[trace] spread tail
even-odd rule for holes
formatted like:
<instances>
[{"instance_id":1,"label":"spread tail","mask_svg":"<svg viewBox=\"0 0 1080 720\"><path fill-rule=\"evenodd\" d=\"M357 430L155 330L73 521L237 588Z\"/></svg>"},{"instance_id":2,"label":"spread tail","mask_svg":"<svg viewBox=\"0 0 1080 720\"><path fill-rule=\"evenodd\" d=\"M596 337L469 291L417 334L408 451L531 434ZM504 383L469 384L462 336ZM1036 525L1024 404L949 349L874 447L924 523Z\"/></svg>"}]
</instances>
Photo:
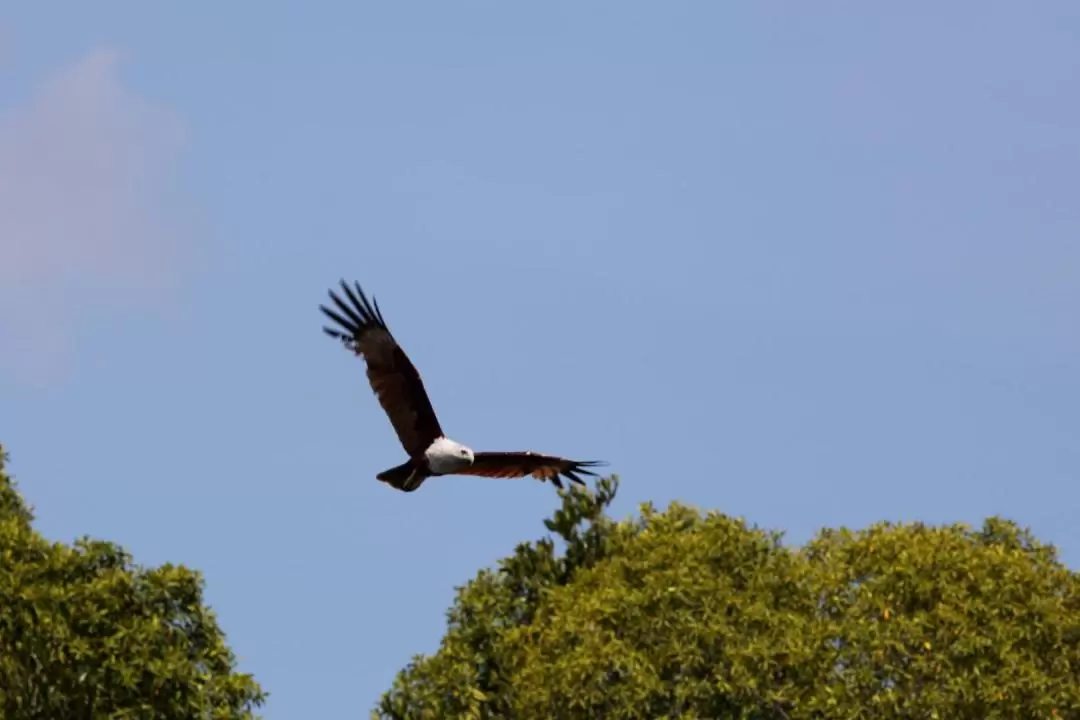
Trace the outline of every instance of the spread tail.
<instances>
[{"instance_id":1,"label":"spread tail","mask_svg":"<svg viewBox=\"0 0 1080 720\"><path fill-rule=\"evenodd\" d=\"M382 472L376 475L377 479L392 486L396 489L406 492L416 491L428 476L422 467L417 466L411 459L400 465Z\"/></svg>"}]
</instances>

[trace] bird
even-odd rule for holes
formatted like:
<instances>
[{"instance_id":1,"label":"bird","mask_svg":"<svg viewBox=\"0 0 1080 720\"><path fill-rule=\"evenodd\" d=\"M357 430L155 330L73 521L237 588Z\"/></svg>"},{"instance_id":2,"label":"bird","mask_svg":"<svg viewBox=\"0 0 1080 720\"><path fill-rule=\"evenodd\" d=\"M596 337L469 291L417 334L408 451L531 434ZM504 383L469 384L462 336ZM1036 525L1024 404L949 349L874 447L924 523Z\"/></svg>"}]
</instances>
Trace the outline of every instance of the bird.
<instances>
[{"instance_id":1,"label":"bird","mask_svg":"<svg viewBox=\"0 0 1080 720\"><path fill-rule=\"evenodd\" d=\"M400 491L413 493L429 478L450 475L461 475L511 479L529 476L563 489L561 476L578 485L586 485L581 476L597 476L589 468L607 465L602 461L577 461L557 456L527 451L496 452L478 451L451 439L444 433L419 373L391 332L374 297L370 302L357 281L351 289L343 278L340 283L344 296L328 291L333 308L320 304L319 309L333 322L334 327L323 326L325 334L340 341L347 350L364 359L368 381L408 457L406 462L376 474L376 479Z\"/></svg>"}]
</instances>

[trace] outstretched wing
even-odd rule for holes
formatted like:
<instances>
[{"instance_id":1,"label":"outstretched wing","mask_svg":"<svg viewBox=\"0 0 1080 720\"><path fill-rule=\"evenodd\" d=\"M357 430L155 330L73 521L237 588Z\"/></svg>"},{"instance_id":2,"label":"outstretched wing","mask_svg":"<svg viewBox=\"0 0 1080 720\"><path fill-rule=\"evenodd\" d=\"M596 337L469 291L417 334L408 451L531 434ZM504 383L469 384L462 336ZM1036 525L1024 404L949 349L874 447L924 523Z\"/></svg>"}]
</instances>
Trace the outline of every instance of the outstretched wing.
<instances>
[{"instance_id":1,"label":"outstretched wing","mask_svg":"<svg viewBox=\"0 0 1080 720\"><path fill-rule=\"evenodd\" d=\"M443 433L418 372L389 331L376 302L370 303L358 284L354 283L356 293L342 280L341 285L347 299L347 303L331 290L329 295L338 311L320 305L321 311L338 324L340 329L323 327L325 333L340 340L346 348L365 359L369 382L406 452L413 458L421 454Z\"/></svg>"},{"instance_id":2,"label":"outstretched wing","mask_svg":"<svg viewBox=\"0 0 1080 720\"><path fill-rule=\"evenodd\" d=\"M584 468L602 466L607 463L599 461L576 461L556 456L539 454L527 451L520 452L475 452L472 465L454 473L495 478L519 478L529 475L541 480L548 480L560 488L564 487L559 476L564 476L571 481L583 485L584 481L578 475L594 476L596 474Z\"/></svg>"}]
</instances>

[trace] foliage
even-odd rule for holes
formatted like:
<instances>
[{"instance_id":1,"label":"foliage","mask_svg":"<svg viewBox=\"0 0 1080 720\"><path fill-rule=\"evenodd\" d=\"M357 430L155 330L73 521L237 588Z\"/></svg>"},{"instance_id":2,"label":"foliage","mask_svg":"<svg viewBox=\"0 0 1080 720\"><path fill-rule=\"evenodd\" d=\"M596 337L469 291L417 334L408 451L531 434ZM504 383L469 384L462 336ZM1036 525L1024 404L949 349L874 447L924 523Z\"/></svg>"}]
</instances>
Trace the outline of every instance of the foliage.
<instances>
[{"instance_id":1,"label":"foliage","mask_svg":"<svg viewBox=\"0 0 1080 720\"><path fill-rule=\"evenodd\" d=\"M992 517L980 529L880 523L860 532L825 530L801 549L786 548L779 537L719 513L702 514L676 503L662 513L645 504L638 518L615 523L603 514L617 491L617 477L599 481L596 493L563 492L562 507L546 525L566 543L561 557L549 539L522 545L495 570L483 570L458 593L440 649L431 657L417 657L402 671L371 716L386 718L730 718L791 720L815 718L1080 718L1080 586L1078 576L1060 564L1053 550L1010 522Z\"/></svg>"},{"instance_id":2,"label":"foliage","mask_svg":"<svg viewBox=\"0 0 1080 720\"><path fill-rule=\"evenodd\" d=\"M202 579L198 573L172 564L149 570L133 566L129 555L111 543L82 538L72 546L47 541L31 528L32 514L4 470L5 455L0 447L0 716L10 720L70 718L251 718L265 695L250 676L233 672L234 659L211 611L202 605Z\"/></svg>"}]
</instances>

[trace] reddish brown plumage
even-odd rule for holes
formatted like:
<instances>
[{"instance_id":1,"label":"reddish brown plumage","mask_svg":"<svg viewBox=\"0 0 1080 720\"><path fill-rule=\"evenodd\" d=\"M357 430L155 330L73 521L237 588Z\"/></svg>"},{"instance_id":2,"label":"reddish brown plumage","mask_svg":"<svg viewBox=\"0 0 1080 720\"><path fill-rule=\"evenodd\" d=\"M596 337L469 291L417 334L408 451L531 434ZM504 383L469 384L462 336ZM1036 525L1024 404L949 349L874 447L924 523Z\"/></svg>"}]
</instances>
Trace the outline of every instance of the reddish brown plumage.
<instances>
[{"instance_id":1,"label":"reddish brown plumage","mask_svg":"<svg viewBox=\"0 0 1080 720\"><path fill-rule=\"evenodd\" d=\"M560 457L535 453L528 451L518 452L475 452L472 465L459 471L458 474L497 478L518 478L530 475L538 479L550 481L558 487L562 489L561 475L575 483L584 485L584 481L577 475L595 476L596 474L584 468L598 466L604 464L596 461L575 461Z\"/></svg>"},{"instance_id":2,"label":"reddish brown plumage","mask_svg":"<svg viewBox=\"0 0 1080 720\"><path fill-rule=\"evenodd\" d=\"M403 447L412 459L420 458L433 441L444 435L418 372L391 334L376 304L372 306L357 283L355 294L343 280L341 286L351 304L347 304L332 291L328 294L341 313L320 305L322 311L341 326L344 331L324 327L324 332L339 339L351 350L365 359L369 383L381 406L386 413Z\"/></svg>"}]
</instances>

